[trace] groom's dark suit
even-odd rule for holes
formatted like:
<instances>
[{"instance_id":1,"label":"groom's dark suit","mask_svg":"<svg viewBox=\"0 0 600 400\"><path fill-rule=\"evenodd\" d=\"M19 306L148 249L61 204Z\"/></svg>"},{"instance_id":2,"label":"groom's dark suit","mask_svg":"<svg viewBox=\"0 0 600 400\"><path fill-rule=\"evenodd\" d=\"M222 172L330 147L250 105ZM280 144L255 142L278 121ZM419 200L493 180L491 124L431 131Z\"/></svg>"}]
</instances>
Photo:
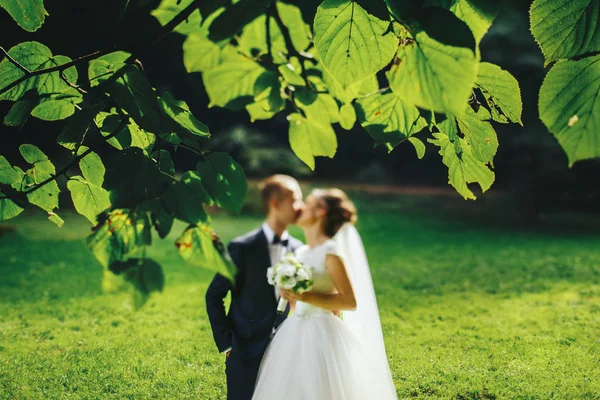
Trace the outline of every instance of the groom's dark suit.
<instances>
[{"instance_id":1,"label":"groom's dark suit","mask_svg":"<svg viewBox=\"0 0 600 400\"><path fill-rule=\"evenodd\" d=\"M248 400L252 397L260 363L274 326L278 326L286 318L289 308L283 315L278 316L276 310L277 305L273 286L268 285L266 273L271 264L268 241L263 229L258 229L233 240L228 247L231 257L238 269L235 285L221 275L217 274L208 288L206 295L206 304L215 342L221 353L231 348L231 353L226 362L228 400ZM290 236L287 245L287 251L294 251L303 244ZM233 294L229 311L226 315L223 300L229 291Z\"/></svg>"}]
</instances>

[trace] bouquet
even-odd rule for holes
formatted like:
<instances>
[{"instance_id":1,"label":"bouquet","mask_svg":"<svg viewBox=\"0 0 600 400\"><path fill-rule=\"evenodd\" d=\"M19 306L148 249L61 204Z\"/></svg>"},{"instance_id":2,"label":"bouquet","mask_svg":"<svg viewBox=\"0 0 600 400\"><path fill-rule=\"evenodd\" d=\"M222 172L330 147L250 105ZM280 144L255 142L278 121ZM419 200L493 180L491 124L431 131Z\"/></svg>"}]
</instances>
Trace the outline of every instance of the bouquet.
<instances>
[{"instance_id":1,"label":"bouquet","mask_svg":"<svg viewBox=\"0 0 600 400\"><path fill-rule=\"evenodd\" d=\"M267 269L268 284L281 288L293 291L295 293L303 293L311 290L313 285L312 272L311 267L298 261L293 253L287 253L281 261L273 266ZM287 305L288 301L282 297L279 301L277 308L278 313L283 313Z\"/></svg>"}]
</instances>

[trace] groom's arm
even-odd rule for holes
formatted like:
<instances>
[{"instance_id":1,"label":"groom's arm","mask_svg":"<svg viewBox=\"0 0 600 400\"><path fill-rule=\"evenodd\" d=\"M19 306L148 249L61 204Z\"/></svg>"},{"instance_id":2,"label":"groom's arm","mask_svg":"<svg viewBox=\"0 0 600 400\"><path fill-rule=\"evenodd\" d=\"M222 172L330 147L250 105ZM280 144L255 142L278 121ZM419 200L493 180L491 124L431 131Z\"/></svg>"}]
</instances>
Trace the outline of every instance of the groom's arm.
<instances>
[{"instance_id":1,"label":"groom's arm","mask_svg":"<svg viewBox=\"0 0 600 400\"><path fill-rule=\"evenodd\" d=\"M224 352L230 350L232 342L232 333L233 327L231 321L226 314L224 300L228 292L233 289L232 282L220 274L216 274L205 295L207 312L210 322L215 342L219 351ZM239 272L241 266L241 253L240 244L235 242L231 242L228 247L229 253ZM236 275L236 283L240 274Z\"/></svg>"}]
</instances>

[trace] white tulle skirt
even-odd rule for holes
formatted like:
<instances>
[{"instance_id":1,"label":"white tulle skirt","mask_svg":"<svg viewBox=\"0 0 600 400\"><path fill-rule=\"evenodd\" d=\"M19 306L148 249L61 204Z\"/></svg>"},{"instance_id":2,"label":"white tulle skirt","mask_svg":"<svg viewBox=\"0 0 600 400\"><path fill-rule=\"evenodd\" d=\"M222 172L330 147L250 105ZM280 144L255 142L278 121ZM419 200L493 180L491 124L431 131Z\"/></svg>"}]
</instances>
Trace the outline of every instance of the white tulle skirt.
<instances>
[{"instance_id":1,"label":"white tulle skirt","mask_svg":"<svg viewBox=\"0 0 600 400\"><path fill-rule=\"evenodd\" d=\"M270 344L262 361L254 394L252 400L370 400L368 387L369 377L365 367L364 356L358 340L341 319L328 312L322 314L306 316L292 315L284 322Z\"/></svg>"}]
</instances>

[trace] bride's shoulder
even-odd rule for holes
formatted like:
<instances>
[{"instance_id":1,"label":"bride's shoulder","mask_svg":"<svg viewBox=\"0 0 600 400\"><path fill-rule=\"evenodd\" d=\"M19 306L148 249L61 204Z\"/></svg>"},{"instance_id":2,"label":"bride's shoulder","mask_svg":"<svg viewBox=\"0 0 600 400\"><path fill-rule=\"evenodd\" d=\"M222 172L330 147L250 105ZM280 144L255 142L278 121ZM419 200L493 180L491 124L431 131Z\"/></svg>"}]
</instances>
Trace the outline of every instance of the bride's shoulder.
<instances>
[{"instance_id":1,"label":"bride's shoulder","mask_svg":"<svg viewBox=\"0 0 600 400\"><path fill-rule=\"evenodd\" d=\"M324 248L326 254L329 254L338 256L339 254L338 246L336 241L332 239L328 239L323 245L323 249Z\"/></svg>"}]
</instances>

